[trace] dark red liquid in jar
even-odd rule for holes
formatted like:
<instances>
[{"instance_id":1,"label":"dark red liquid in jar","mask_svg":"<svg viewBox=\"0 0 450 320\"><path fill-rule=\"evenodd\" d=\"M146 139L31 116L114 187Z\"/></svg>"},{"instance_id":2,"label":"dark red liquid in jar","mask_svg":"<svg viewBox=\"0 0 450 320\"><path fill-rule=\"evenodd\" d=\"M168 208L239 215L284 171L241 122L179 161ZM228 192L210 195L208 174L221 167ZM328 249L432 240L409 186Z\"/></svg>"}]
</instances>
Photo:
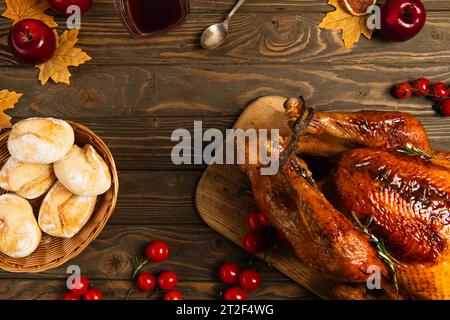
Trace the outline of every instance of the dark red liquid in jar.
<instances>
[{"instance_id":1,"label":"dark red liquid in jar","mask_svg":"<svg viewBox=\"0 0 450 320\"><path fill-rule=\"evenodd\" d=\"M126 0L130 17L133 21L136 28L141 34L152 34L167 30L178 25L185 20L188 14L188 5L187 0Z\"/></svg>"}]
</instances>

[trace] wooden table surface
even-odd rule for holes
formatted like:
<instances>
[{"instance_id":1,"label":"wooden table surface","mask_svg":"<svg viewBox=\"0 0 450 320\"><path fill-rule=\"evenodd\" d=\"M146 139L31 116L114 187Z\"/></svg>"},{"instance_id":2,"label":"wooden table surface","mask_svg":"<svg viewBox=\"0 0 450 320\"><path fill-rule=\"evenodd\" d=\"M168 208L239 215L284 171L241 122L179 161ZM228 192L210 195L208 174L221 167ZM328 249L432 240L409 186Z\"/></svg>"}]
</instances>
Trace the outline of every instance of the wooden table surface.
<instances>
[{"instance_id":1,"label":"wooden table surface","mask_svg":"<svg viewBox=\"0 0 450 320\"><path fill-rule=\"evenodd\" d=\"M389 91L393 83L425 76L435 81L450 81L450 0L424 0L428 15L427 24L419 36L405 43L388 43L376 38L371 41L363 39L351 49L344 49L339 33L317 28L325 12L333 9L323 0L248 0L232 21L229 41L222 48L212 51L201 50L198 37L206 26L222 20L235 0L191 0L191 14L189 20L177 30L149 39L141 40L131 39L116 17L112 0L94 0L93 8L83 17L79 46L92 56L92 61L72 70L71 86L56 84L39 85L36 68L19 64L10 53L7 44L8 20L0 17L0 87L25 93L16 108L9 112L15 120L33 116L50 116L73 120L89 126L105 140L115 157L120 177L120 194L116 211L98 239L69 264L76 264L104 293L105 298L123 299L130 284L131 258L142 251L151 239L163 239L170 244L172 251L169 261L148 267L148 271L175 270L180 278L179 289L187 299L219 299L221 287L217 274L218 265L228 260L244 263L250 259L246 253L207 227L197 215L194 199L196 185L205 167L201 165L174 166L170 159L172 131L177 128L193 129L193 120L203 120L204 128L229 128L246 105L258 97L271 94L290 96L304 95L308 104L322 110L394 109L415 113L422 121L430 135L434 147L449 149L450 126L447 119L435 115L428 100L416 99L400 102L390 96ZM17 274L0 272L0 299L60 299L65 291L66 265L38 274ZM254 298L261 299L312 299L313 295L281 274L265 266L262 271L263 285ZM135 293L132 298L147 298L147 294ZM1 0L0 11L6 8ZM64 20L57 18L61 27Z\"/></svg>"}]
</instances>

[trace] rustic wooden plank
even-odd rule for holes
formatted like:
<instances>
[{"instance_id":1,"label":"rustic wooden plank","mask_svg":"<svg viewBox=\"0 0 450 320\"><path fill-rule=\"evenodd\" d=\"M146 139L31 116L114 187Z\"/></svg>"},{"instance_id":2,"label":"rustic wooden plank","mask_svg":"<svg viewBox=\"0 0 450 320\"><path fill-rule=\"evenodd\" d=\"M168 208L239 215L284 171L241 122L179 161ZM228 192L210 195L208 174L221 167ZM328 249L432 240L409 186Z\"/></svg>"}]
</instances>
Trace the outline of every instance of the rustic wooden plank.
<instances>
[{"instance_id":1,"label":"rustic wooden plank","mask_svg":"<svg viewBox=\"0 0 450 320\"><path fill-rule=\"evenodd\" d=\"M233 244L205 225L191 226L184 224L181 218L179 223L163 226L144 225L126 226L117 226L108 224L96 240L89 245L79 256L58 268L39 273L39 277L50 279L62 279L67 277L66 272L67 266L72 264L80 266L82 273L89 277L97 279L107 279L126 280L130 279L133 268L131 261L135 255L142 254L150 241L157 239L164 240L169 244L171 251L169 259L162 263L151 263L145 266L143 270L156 273L169 269L175 271L181 280L219 282L218 271L221 264L227 261L232 261L238 263L244 268L251 267L257 269L264 264L257 258L253 258L243 250ZM273 269L265 265L260 269L262 281L269 281L288 282L287 278ZM0 278L36 278L36 274L17 274L0 271Z\"/></svg>"},{"instance_id":2,"label":"rustic wooden plank","mask_svg":"<svg viewBox=\"0 0 450 320\"><path fill-rule=\"evenodd\" d=\"M155 180L164 179L174 179L178 185L188 184L193 187L198 178L198 172L204 169L207 165L196 165L192 164L174 165L171 160L171 151L176 142L172 142L170 138L173 130L180 128L185 128L193 134L193 120L203 120L203 131L212 128L216 128L224 132L226 128L231 128L236 118L235 116L221 116L220 118L210 117L181 117L152 119L154 118L142 118L122 119L118 127L117 120L108 118L94 119L76 119L80 122L88 126L104 139L112 152L121 175L121 194L124 188L131 188L135 183L142 184L145 179ZM427 115L417 117L424 125L430 137L433 147L443 149L450 150L450 120L436 115ZM177 197L151 203L165 211L170 205L170 201L176 201L182 212L189 207L189 200ZM151 198L146 198L138 200L122 196L118 207L129 206L131 214L138 214L141 209L139 201L147 201ZM157 174L153 179L152 174L144 172L142 177L127 174L131 171L159 171L164 170L160 178ZM174 192L171 186L166 186L161 194ZM180 172L182 170L188 170L186 179ZM359 109L355 106L354 110ZM145 205L151 204L146 202Z\"/></svg>"},{"instance_id":3,"label":"rustic wooden plank","mask_svg":"<svg viewBox=\"0 0 450 320\"><path fill-rule=\"evenodd\" d=\"M392 86L399 81L414 79L420 75L428 77L433 81L450 81L450 65L418 65L400 64L394 65L372 64L342 65L322 65L305 63L282 67L271 64L263 66L235 66L227 65L205 66L163 66L159 67L141 66L128 67L110 66L97 67L88 65L80 66L74 73L71 86L48 84L43 87L36 81L37 71L33 68L3 68L0 77L0 87L25 93L15 109L6 111L16 117L27 117L35 115L48 115L76 120L83 118L97 119L105 117L119 128L123 120L140 118L148 126L158 126L159 116L179 117L188 116L196 117L238 115L246 105L262 95L304 96L309 105L317 107L321 110L390 109L402 110L420 115L435 115L430 107L431 103L423 99L413 99L402 101L393 98L390 93Z\"/></svg>"},{"instance_id":4,"label":"rustic wooden plank","mask_svg":"<svg viewBox=\"0 0 450 320\"><path fill-rule=\"evenodd\" d=\"M329 10L329 6L327 6L327 0L279 0L275 1L267 0L253 0L246 3L246 5L241 9L251 12L280 11L285 11L290 12L294 11L307 12L318 12L316 11L324 12ZM223 10L232 7L236 1L232 0L190 0L191 8L196 11L210 12L212 10ZM422 0L428 11L439 11L450 10L450 4L445 0ZM108 0L99 0L102 2Z\"/></svg>"},{"instance_id":5,"label":"rustic wooden plank","mask_svg":"<svg viewBox=\"0 0 450 320\"><path fill-rule=\"evenodd\" d=\"M224 132L226 128L231 128L236 118L235 116L221 116L220 118L214 117L204 117L160 118L153 121L147 118L139 119L125 119L121 121L122 126L118 128L111 128L112 121L92 120L80 121L96 131L107 142L113 153L119 169L124 171L137 170L204 170L205 165L188 164L184 165L174 165L171 160L171 151L176 142L172 142L170 138L173 130L180 128L185 128L193 135L193 120L203 120L203 131L212 128L216 128ZM450 151L450 119L434 115L419 115L418 118L425 127L428 133L433 147ZM347 112L362 109L371 109L369 107L353 105L353 108L345 108ZM148 123L157 123L154 127ZM184 179L182 183L187 183Z\"/></svg>"},{"instance_id":6,"label":"rustic wooden plank","mask_svg":"<svg viewBox=\"0 0 450 320\"><path fill-rule=\"evenodd\" d=\"M434 81L449 81L450 66L433 66L413 67L406 65L390 66L365 64L354 66L343 65L313 66L301 64L283 68L275 65L238 67L234 66L195 67L191 66L143 67L80 67L75 74L71 86L49 84L43 88L31 77L35 71L22 68L4 68L0 76L0 83L12 90L25 93L15 109L6 111L15 119L33 116L53 116L77 121L88 126L104 138L114 154L119 170L164 170L198 169L203 167L183 166L175 167L170 160L171 149L176 143L170 141L171 132L178 128L185 128L192 132L194 120L204 120L203 129L216 128L222 130L229 128L245 106L258 97L269 94L291 96L304 95L308 104L324 111L351 111L364 109L397 110L414 113L424 123L436 148L449 149L449 119L437 116L431 108L432 102L417 98L404 101L397 100L390 95L390 89L394 83L415 78L420 74L429 77Z\"/></svg>"},{"instance_id":7,"label":"rustic wooden plank","mask_svg":"<svg viewBox=\"0 0 450 320\"><path fill-rule=\"evenodd\" d=\"M223 19L223 14L192 14L190 18L182 27L168 33L148 39L134 39L129 36L114 13L114 6L110 2L109 9L104 12L95 10L83 19L79 45L93 57L88 65L151 65L174 64L241 64L292 63L305 62L322 64L327 63L351 64L373 62L389 64L406 63L423 63L432 64L450 62L450 39L446 32L450 26L450 12L430 12L425 29L415 39L401 43L392 43L383 41L376 37L371 41L364 39L350 49L345 49L340 38L340 33L319 29L318 25L323 17L323 13L238 13L230 27L230 40L222 47L215 50L204 50L200 48L199 41L202 31L209 25ZM20 65L9 51L6 38L11 23L5 19L0 19L0 66ZM60 25L64 26L62 18L58 18Z\"/></svg>"},{"instance_id":8,"label":"rustic wooden plank","mask_svg":"<svg viewBox=\"0 0 450 320\"><path fill-rule=\"evenodd\" d=\"M344 48L339 32L334 32L317 28L325 14L310 13L294 14L287 13L265 14L238 14L230 26L230 37L228 42L217 50L204 50L200 48L199 41L202 31L209 25L222 19L221 15L192 15L190 20L180 28L164 35L149 39L136 40L129 37L120 25L107 18L95 19L92 25L89 19L83 27L80 45L93 55L93 64L112 64L116 65L127 64L206 63L235 64L286 63L308 62L313 63L341 63L351 64L372 61L389 64L404 63L436 63L450 61L449 39L445 32L450 26L450 12L429 13L426 28L415 38L407 42L399 43L386 42L375 36L372 41L361 39L359 43L349 49Z\"/></svg>"},{"instance_id":9,"label":"rustic wooden plank","mask_svg":"<svg viewBox=\"0 0 450 320\"><path fill-rule=\"evenodd\" d=\"M185 128L193 134L193 126L194 120L202 120L204 127L203 131L209 128L217 128L224 131L232 126L235 117L215 118L211 117L205 118L177 117L175 118L142 118L122 119L120 127L114 127L114 119L100 119L96 120L88 119L80 119L80 121L91 128L104 139L111 150L114 156L118 169L123 171L152 170L201 170L205 168L205 165L196 165L192 164L180 165L174 165L171 159L171 152L176 143L171 141L171 135L173 131L178 128Z\"/></svg>"},{"instance_id":10,"label":"rustic wooden plank","mask_svg":"<svg viewBox=\"0 0 450 320\"><path fill-rule=\"evenodd\" d=\"M240 8L240 12L296 12L325 12L329 11L331 7L327 4L328 0L279 0L275 1L269 0L253 0L246 3ZM190 8L192 13L202 13L221 12L225 13L229 11L237 1L234 0L190 0ZM422 0L428 12L429 11L446 11L450 10L450 5L447 0ZM103 10L110 10L112 3L108 0L95 0L90 11L85 16L90 16L94 12L103 12ZM0 10L4 9L4 4L3 1L0 5Z\"/></svg>"},{"instance_id":11,"label":"rustic wooden plank","mask_svg":"<svg viewBox=\"0 0 450 320\"><path fill-rule=\"evenodd\" d=\"M175 143L170 141L171 130L178 128L187 128L193 135L193 119L177 119L179 125L171 127L164 127L167 131L160 130L161 141L155 145L145 143L146 139L141 139L128 136L123 138L118 132L113 141L108 135L108 132L105 128L105 137L112 149L120 168L127 170L135 170L139 169L143 170L160 169L170 170L177 169L194 169L201 170L205 165L183 165L177 166L173 165L170 158L171 150ZM434 115L428 116L418 116L418 118L424 126L428 134L433 147L439 149L450 150L450 119ZM223 132L226 128L230 128L236 117L226 117L219 121L208 121L209 119L205 119L204 124L204 130L211 128L217 128ZM143 133L144 136L150 137L155 133L151 130ZM361 109L356 107L353 111ZM130 148L123 148L128 145ZM361 108L365 110L370 108Z\"/></svg>"},{"instance_id":12,"label":"rustic wooden plank","mask_svg":"<svg viewBox=\"0 0 450 320\"><path fill-rule=\"evenodd\" d=\"M194 202L195 192L195 188L203 171L154 171L152 172L119 172L120 184L119 200L117 204L116 209L109 223L111 224L132 225L142 225L161 226L178 224L203 226L203 223L197 214Z\"/></svg>"},{"instance_id":13,"label":"rustic wooden plank","mask_svg":"<svg viewBox=\"0 0 450 320\"><path fill-rule=\"evenodd\" d=\"M32 279L2 279L0 289L0 299L5 300L20 300L24 299L31 300L60 300L67 291L64 280ZM249 294L249 299L265 300L268 299L314 299L314 296L309 293L304 289L294 283L265 282L254 294ZM214 299L222 300L221 291L225 288L220 283L216 282L186 281L181 280L177 286L177 288L182 294L185 299L193 300ZM94 285L102 291L104 300L123 300L126 296L131 282L120 280L93 280ZM150 294L136 291L129 296L129 300L133 300L162 299L162 293L156 293ZM30 288L36 288L31 291Z\"/></svg>"},{"instance_id":14,"label":"rustic wooden plank","mask_svg":"<svg viewBox=\"0 0 450 320\"><path fill-rule=\"evenodd\" d=\"M177 169L179 168L171 164L169 151L164 154L157 156L146 152L143 144L140 149L126 151L112 148L113 152L118 155L120 167L128 164L128 168L136 170L132 161L138 153L142 162L138 163L138 167L156 170L149 172L133 172L123 171L119 172L120 182L120 193L116 211L111 220L115 224L147 224L162 225L170 223L176 223L182 220L184 224L201 224L194 207L194 190L201 175L204 166L183 166L179 169L199 169L196 171L160 171L154 169L169 168ZM436 148L449 150L450 130L449 124L444 124L441 118L427 117L423 122L427 130L432 136L432 145ZM127 138L129 144L135 143L132 138Z\"/></svg>"}]
</instances>

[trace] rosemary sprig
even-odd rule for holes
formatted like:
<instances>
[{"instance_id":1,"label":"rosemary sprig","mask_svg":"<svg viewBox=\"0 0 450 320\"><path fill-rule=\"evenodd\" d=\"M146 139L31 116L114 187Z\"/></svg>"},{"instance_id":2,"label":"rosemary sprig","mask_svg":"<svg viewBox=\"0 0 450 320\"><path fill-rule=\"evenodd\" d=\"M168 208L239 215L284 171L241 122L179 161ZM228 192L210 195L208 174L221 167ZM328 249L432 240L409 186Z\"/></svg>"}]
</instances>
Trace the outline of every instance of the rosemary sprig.
<instances>
[{"instance_id":1,"label":"rosemary sprig","mask_svg":"<svg viewBox=\"0 0 450 320\"><path fill-rule=\"evenodd\" d=\"M133 264L132 283L125 297L125 300L128 300L129 296L135 291L136 285L135 283L136 277L139 272L149 261L148 259L141 255L136 255L132 260Z\"/></svg>"},{"instance_id":2,"label":"rosemary sprig","mask_svg":"<svg viewBox=\"0 0 450 320\"><path fill-rule=\"evenodd\" d=\"M433 158L435 155L430 151L426 151L415 147L411 144L409 143L399 149L397 149L397 152L402 153L408 156L419 156L429 159Z\"/></svg>"},{"instance_id":3,"label":"rosemary sprig","mask_svg":"<svg viewBox=\"0 0 450 320\"><path fill-rule=\"evenodd\" d=\"M392 276L392 280L395 287L398 292L397 269L395 264L395 260L389 253L387 249L383 240L379 239L370 232L369 228L373 220L373 215L369 216L369 217L364 225L353 211L351 213L354 220L357 225L359 230L363 232L368 238L370 242L374 244L377 251L378 257L385 263L389 270Z\"/></svg>"},{"instance_id":4,"label":"rosemary sprig","mask_svg":"<svg viewBox=\"0 0 450 320\"><path fill-rule=\"evenodd\" d=\"M146 265L149 261L148 259L141 255L137 255L134 259L133 263L134 269L132 276L133 281L134 280L136 276L142 268L142 267Z\"/></svg>"}]
</instances>

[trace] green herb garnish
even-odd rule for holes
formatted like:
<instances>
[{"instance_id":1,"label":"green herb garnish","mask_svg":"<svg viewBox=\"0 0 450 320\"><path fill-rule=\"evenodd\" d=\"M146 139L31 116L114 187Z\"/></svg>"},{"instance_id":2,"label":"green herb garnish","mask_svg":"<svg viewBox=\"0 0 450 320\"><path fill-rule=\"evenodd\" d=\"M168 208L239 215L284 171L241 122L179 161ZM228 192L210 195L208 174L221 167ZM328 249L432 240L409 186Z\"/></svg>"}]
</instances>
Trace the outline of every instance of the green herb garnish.
<instances>
[{"instance_id":1,"label":"green herb garnish","mask_svg":"<svg viewBox=\"0 0 450 320\"><path fill-rule=\"evenodd\" d=\"M143 266L147 264L150 261L143 256L139 255L135 257L133 262L134 270L132 275L132 279L135 279L136 276Z\"/></svg>"},{"instance_id":2,"label":"green herb garnish","mask_svg":"<svg viewBox=\"0 0 450 320\"><path fill-rule=\"evenodd\" d=\"M435 155L430 151L426 151L415 147L411 144L406 144L406 145L399 149L397 149L397 152L402 153L408 156L419 156L429 159L433 158Z\"/></svg>"},{"instance_id":3,"label":"green herb garnish","mask_svg":"<svg viewBox=\"0 0 450 320\"><path fill-rule=\"evenodd\" d=\"M392 276L393 283L397 291L399 290L398 286L397 275L397 269L395 264L395 260L389 253L386 248L385 244L383 240L376 237L370 232L369 228L373 220L373 215L369 216L369 217L364 225L352 210L351 214L357 225L359 230L363 232L368 238L370 242L374 244L377 251L378 256L386 265L390 271Z\"/></svg>"}]
</instances>

